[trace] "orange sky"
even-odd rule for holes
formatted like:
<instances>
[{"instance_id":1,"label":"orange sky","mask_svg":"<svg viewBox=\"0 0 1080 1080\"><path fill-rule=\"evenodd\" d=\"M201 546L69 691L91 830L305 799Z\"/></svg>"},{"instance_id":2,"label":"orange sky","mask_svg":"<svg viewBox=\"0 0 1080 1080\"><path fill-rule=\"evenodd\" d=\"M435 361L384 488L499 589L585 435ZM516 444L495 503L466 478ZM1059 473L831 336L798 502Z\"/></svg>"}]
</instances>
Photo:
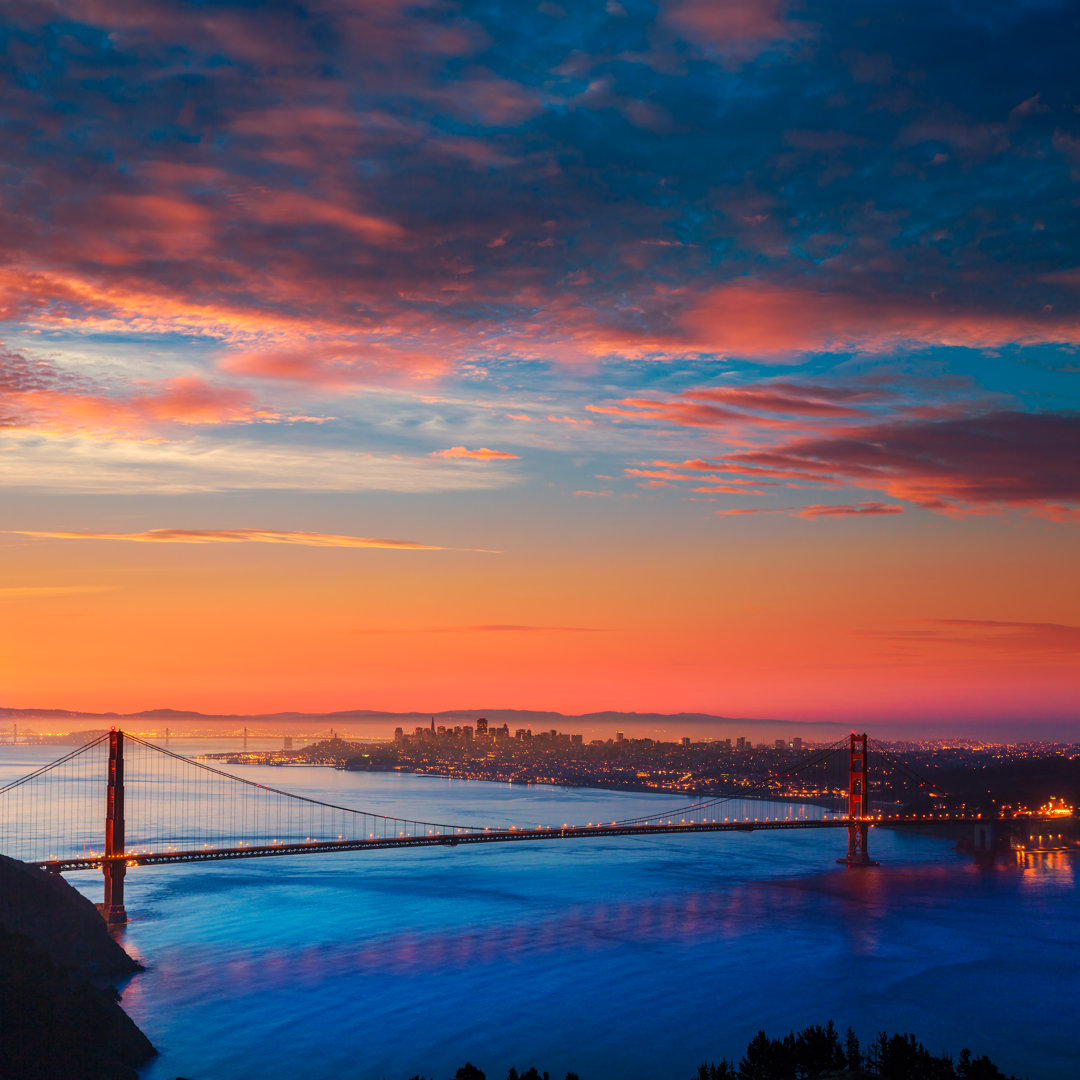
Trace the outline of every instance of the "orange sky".
<instances>
[{"instance_id":1,"label":"orange sky","mask_svg":"<svg viewBox=\"0 0 1080 1080\"><path fill-rule=\"evenodd\" d=\"M932 528L899 535L889 519L769 522L748 518L713 519L705 535L663 538L655 526L634 536L594 521L590 550L576 552L572 536L531 538L520 524L494 535L477 519L475 543L499 543L502 553L326 548L287 545L150 543L6 537L4 545L8 581L51 583L8 586L0 598L5 610L5 705L129 711L163 706L212 712L345 709L548 708L569 713L606 709L707 712L798 719L990 717L1067 714L1078 688L1075 634L1061 629L1077 599L1069 534L1040 519L1012 523L986 535L981 521L936 519ZM1012 572L989 593L985 584L1005 562ZM1024 549L1039 549L1040 559L1017 560Z\"/></svg>"}]
</instances>

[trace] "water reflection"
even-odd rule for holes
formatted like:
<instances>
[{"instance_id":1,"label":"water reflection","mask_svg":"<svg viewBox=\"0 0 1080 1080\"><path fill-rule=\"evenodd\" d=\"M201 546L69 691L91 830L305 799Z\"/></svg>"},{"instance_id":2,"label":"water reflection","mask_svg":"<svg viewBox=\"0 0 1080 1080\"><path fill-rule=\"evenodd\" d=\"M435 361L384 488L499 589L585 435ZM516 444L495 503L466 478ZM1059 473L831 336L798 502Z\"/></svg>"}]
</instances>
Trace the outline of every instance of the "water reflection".
<instances>
[{"instance_id":1,"label":"water reflection","mask_svg":"<svg viewBox=\"0 0 1080 1080\"><path fill-rule=\"evenodd\" d=\"M738 1053L760 1025L779 1032L832 1018L870 1038L880 1029L911 1030L935 1050L970 1045L1011 1072L1047 1080L1074 1080L1073 1021L1067 1010L1045 1004L1080 999L1080 921L1074 851L1024 852L981 863L956 854L949 840L879 829L872 836L879 869L852 872L835 865L839 837L830 832L650 838L307 858L139 869L127 878L132 921L124 940L149 966L124 991L124 1004L163 1052L144 1080L171 1080L178 1075L293 1080L297 1074L351 1080L452 1075L470 1057L492 1077L532 1062L558 1076L573 1068L588 1080L651 1080L692 1075L699 1060ZM317 798L409 812L429 820L613 820L656 808L659 796L446 782L430 778L293 770L288 782ZM100 892L100 875L71 876L88 893Z\"/></svg>"}]
</instances>

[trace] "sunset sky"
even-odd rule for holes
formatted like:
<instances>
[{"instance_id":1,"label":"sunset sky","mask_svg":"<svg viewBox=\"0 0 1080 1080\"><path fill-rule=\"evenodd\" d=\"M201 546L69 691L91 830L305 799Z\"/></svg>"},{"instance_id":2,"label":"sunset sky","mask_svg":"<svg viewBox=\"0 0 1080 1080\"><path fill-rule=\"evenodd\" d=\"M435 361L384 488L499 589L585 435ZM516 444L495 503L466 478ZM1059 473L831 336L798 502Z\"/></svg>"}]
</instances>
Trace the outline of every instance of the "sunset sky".
<instances>
[{"instance_id":1,"label":"sunset sky","mask_svg":"<svg viewBox=\"0 0 1080 1080\"><path fill-rule=\"evenodd\" d=\"M688 711L791 719L993 725L1021 735L1076 718L1080 689L1080 9L1069 0L838 3L726 0L184 2L180 0L17 0L4 5L0 126L0 705L122 711L165 706L213 711L492 708Z\"/></svg>"}]
</instances>

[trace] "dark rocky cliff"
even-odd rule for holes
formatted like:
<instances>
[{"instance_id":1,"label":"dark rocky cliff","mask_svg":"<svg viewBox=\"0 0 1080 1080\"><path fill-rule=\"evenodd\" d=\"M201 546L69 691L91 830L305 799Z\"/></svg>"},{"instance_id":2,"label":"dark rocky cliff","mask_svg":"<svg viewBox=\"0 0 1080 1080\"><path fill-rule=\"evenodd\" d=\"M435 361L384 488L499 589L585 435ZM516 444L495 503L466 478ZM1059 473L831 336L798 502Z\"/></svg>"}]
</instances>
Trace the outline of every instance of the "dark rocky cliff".
<instances>
[{"instance_id":1,"label":"dark rocky cliff","mask_svg":"<svg viewBox=\"0 0 1080 1080\"><path fill-rule=\"evenodd\" d=\"M119 1006L113 983L140 969L112 938L94 906L62 879L0 855L0 1080L136 1080L136 1068L156 1054L151 1044Z\"/></svg>"}]
</instances>

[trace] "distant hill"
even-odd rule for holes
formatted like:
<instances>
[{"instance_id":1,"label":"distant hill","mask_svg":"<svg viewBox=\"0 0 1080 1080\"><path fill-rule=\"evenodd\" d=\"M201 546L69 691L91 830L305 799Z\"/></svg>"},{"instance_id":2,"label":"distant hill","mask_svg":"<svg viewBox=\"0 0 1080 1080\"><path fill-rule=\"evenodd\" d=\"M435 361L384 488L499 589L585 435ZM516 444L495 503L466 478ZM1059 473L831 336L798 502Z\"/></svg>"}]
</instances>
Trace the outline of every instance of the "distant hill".
<instances>
[{"instance_id":1,"label":"distant hill","mask_svg":"<svg viewBox=\"0 0 1080 1080\"><path fill-rule=\"evenodd\" d=\"M97 721L140 720L220 722L293 721L301 722L348 721L356 723L397 721L403 724L425 722L433 717L438 721L467 721L483 716L493 723L507 723L512 726L549 725L571 722L617 726L646 722L688 725L737 724L744 727L806 728L807 723L797 721L725 716L701 713L672 713L603 711L580 714L565 714L553 711L488 708L459 709L436 711L392 712L362 709L315 713L288 711L254 714L207 714L196 711L158 708L129 713L92 713L53 708L45 709L0 707L0 718L13 721L35 719L75 719ZM814 721L814 726L840 729L845 726L838 722Z\"/></svg>"}]
</instances>

